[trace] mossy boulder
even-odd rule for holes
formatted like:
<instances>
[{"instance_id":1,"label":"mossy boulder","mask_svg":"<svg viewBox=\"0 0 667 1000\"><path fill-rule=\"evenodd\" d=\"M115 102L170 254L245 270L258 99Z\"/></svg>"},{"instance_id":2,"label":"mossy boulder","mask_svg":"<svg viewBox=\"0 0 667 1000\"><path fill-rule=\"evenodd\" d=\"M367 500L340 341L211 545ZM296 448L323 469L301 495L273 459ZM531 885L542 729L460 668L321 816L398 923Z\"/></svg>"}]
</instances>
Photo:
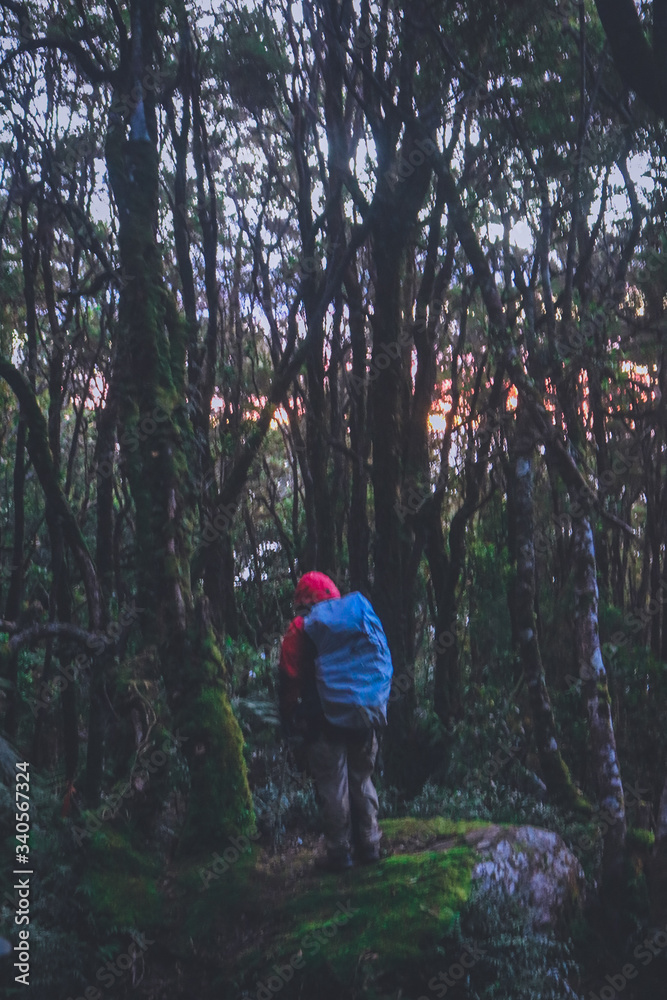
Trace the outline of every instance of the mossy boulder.
<instances>
[{"instance_id":1,"label":"mossy boulder","mask_svg":"<svg viewBox=\"0 0 667 1000\"><path fill-rule=\"evenodd\" d=\"M409 819L386 821L382 824L386 840L394 850L417 850L420 846L429 850L447 851L456 846L471 849L476 856L471 875L471 886L482 890L496 886L503 888L508 896L516 896L531 914L533 927L537 930L544 927L558 928L584 901L585 875L577 858L567 847L561 837L554 832L532 826L497 825L480 822L453 822L440 818L427 820Z\"/></svg>"},{"instance_id":2,"label":"mossy boulder","mask_svg":"<svg viewBox=\"0 0 667 1000\"><path fill-rule=\"evenodd\" d=\"M491 825L467 835L466 840L480 856L472 872L472 880L483 888L499 885L510 895L515 896L527 905L535 930L547 927L558 928L584 900L585 876L579 861L557 833L531 826L499 826Z\"/></svg>"},{"instance_id":3,"label":"mossy boulder","mask_svg":"<svg viewBox=\"0 0 667 1000\"><path fill-rule=\"evenodd\" d=\"M312 866L313 850L302 852L279 867L272 858L261 858L244 899L245 925L227 915L221 937L230 942L228 990L225 996L265 998L284 980L284 998L311 995L315 989L320 1000L338 997L353 981L364 985L359 995L365 995L370 983L400 982L414 979L415 970L430 966L470 894L471 873L476 855L464 844L445 851L424 849L411 853L395 853L371 867L359 867L340 875L317 872ZM220 889L219 906L224 908L230 897ZM238 937L231 945L230 936L238 929Z\"/></svg>"},{"instance_id":4,"label":"mossy boulder","mask_svg":"<svg viewBox=\"0 0 667 1000\"><path fill-rule=\"evenodd\" d=\"M440 817L426 820L411 818L382 821L383 847L388 853L376 866L355 868L339 875L320 873L312 867L313 856L322 848L315 843L277 857L266 852L259 857L246 888L243 925L228 911L218 928L230 948L229 963L235 996L261 998L277 987L279 973L290 978L283 995L291 998L293 989L309 989L317 982L321 1000L353 982L371 990L389 982L426 982L445 961L456 961L461 951L460 917L475 888L495 894L499 885L520 905L529 907L534 928L559 928L583 897L584 876L579 864L558 835L533 827L496 826L481 822L450 821ZM228 891L217 903L219 917L231 898ZM208 903L216 896L213 882Z\"/></svg>"}]
</instances>

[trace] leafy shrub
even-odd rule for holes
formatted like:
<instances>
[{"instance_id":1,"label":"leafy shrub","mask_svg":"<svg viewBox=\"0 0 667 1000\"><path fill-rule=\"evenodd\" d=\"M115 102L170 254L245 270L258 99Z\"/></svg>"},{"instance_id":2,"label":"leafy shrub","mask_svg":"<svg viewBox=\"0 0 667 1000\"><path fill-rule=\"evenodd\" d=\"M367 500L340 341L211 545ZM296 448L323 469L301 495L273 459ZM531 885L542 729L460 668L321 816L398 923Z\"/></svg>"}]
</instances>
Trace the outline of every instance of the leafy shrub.
<instances>
[{"instance_id":1,"label":"leafy shrub","mask_svg":"<svg viewBox=\"0 0 667 1000\"><path fill-rule=\"evenodd\" d=\"M470 973L465 994L466 1000L581 1000L569 982L580 973L573 957L573 946L571 940L561 941L550 930L538 931L531 926L529 912L520 902L497 888L493 890L474 890L461 915L461 943L476 943L484 953Z\"/></svg>"}]
</instances>

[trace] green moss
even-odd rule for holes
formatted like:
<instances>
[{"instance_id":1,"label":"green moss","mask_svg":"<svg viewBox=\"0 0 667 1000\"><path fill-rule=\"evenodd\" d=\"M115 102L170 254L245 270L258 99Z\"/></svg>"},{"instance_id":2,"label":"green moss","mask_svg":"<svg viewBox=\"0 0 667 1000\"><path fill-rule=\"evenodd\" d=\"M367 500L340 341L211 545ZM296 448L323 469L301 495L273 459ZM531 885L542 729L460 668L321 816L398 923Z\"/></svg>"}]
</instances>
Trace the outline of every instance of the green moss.
<instances>
[{"instance_id":1,"label":"green moss","mask_svg":"<svg viewBox=\"0 0 667 1000\"><path fill-rule=\"evenodd\" d=\"M599 700L605 704L609 703L609 693L606 681L598 681L596 684L596 689Z\"/></svg>"},{"instance_id":2,"label":"green moss","mask_svg":"<svg viewBox=\"0 0 667 1000\"><path fill-rule=\"evenodd\" d=\"M356 869L344 876L324 875L316 886L285 901L278 911L267 905L265 931L262 946L253 945L237 958L238 981L248 987L255 975L261 980L269 976L274 965L287 963L301 952L304 964L298 975L301 989L309 989L323 974L341 984L350 983L362 963L371 962L373 976L387 976L424 968L430 957L436 960L438 950L470 895L474 852L468 846L458 846L446 851L429 851L413 854L396 854L367 869ZM439 835L462 829L467 824L450 824L446 821L428 821L432 831Z\"/></svg>"},{"instance_id":3,"label":"green moss","mask_svg":"<svg viewBox=\"0 0 667 1000\"><path fill-rule=\"evenodd\" d=\"M435 817L428 819L409 817L383 820L380 824L386 839L391 842L418 840L425 843L445 837L450 837L462 835L472 830L488 826L488 821L453 820L442 817Z\"/></svg>"},{"instance_id":4,"label":"green moss","mask_svg":"<svg viewBox=\"0 0 667 1000\"><path fill-rule=\"evenodd\" d=\"M243 845L237 838L234 842L242 848L236 859L223 868L220 861L224 851L233 845L228 844L194 864L189 860L179 873L177 881L177 891L187 899L187 906L184 912L182 946L187 953L189 940L197 940L200 946L214 952L218 950L218 935L222 932L223 939L228 940L236 933L240 919L261 921L267 904L260 891L264 884L257 870L257 862L260 848L250 841L248 849L243 850ZM228 852L228 857L233 858L234 854Z\"/></svg>"},{"instance_id":5,"label":"green moss","mask_svg":"<svg viewBox=\"0 0 667 1000\"><path fill-rule=\"evenodd\" d=\"M653 831L641 828L633 828L628 828L627 835L627 844L628 848L651 849L655 843L655 835Z\"/></svg>"},{"instance_id":6,"label":"green moss","mask_svg":"<svg viewBox=\"0 0 667 1000\"><path fill-rule=\"evenodd\" d=\"M581 818L587 819L593 816L593 808L590 802L582 792L577 789L577 794L572 806L573 811Z\"/></svg>"},{"instance_id":7,"label":"green moss","mask_svg":"<svg viewBox=\"0 0 667 1000\"><path fill-rule=\"evenodd\" d=\"M218 848L230 837L249 832L254 828L254 819L243 751L243 737L222 683L218 682L200 690L189 703L186 714L179 716L178 721L181 730L190 740L189 754L192 782L187 823L180 847L199 853ZM210 660L202 673L207 678L219 669Z\"/></svg>"},{"instance_id":8,"label":"green moss","mask_svg":"<svg viewBox=\"0 0 667 1000\"><path fill-rule=\"evenodd\" d=\"M160 873L159 865L155 858L143 853L133 845L129 835L106 827L92 835L87 852L87 863L79 891L87 897L86 905L102 932L130 929L146 931L160 925L161 903L157 883Z\"/></svg>"}]
</instances>

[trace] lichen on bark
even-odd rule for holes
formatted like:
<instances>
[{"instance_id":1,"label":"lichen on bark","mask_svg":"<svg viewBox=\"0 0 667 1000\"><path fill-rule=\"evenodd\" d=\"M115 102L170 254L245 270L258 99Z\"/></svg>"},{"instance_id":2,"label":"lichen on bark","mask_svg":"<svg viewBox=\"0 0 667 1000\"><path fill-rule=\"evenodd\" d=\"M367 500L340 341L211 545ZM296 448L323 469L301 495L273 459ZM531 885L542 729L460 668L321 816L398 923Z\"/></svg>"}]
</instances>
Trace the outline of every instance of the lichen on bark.
<instances>
[{"instance_id":1,"label":"lichen on bark","mask_svg":"<svg viewBox=\"0 0 667 1000\"><path fill-rule=\"evenodd\" d=\"M154 647L166 690L173 727L188 738L183 746L191 777L190 797L182 846L206 850L219 845L230 832L238 833L252 827L253 819L239 727L232 713L224 681L223 663L211 628L198 621L189 584L196 508L192 469L193 435L185 396L187 331L172 294L164 282L160 251L157 243L159 164L154 117L146 106L146 128L136 132L111 115L107 134L106 157L110 184L118 212L121 274L116 364L121 458L135 508L135 557L137 604L142 608L141 625L144 645ZM151 47L146 37L141 46L143 59Z\"/></svg>"},{"instance_id":2,"label":"lichen on bark","mask_svg":"<svg viewBox=\"0 0 667 1000\"><path fill-rule=\"evenodd\" d=\"M598 592L594 540L589 518L583 516L573 519L575 628L576 653L582 685L582 691L590 728L591 764L600 802L613 818L604 837L603 866L607 883L613 882L620 874L624 852L626 833L626 821L624 795L615 741L606 673L600 646L598 618Z\"/></svg>"}]
</instances>

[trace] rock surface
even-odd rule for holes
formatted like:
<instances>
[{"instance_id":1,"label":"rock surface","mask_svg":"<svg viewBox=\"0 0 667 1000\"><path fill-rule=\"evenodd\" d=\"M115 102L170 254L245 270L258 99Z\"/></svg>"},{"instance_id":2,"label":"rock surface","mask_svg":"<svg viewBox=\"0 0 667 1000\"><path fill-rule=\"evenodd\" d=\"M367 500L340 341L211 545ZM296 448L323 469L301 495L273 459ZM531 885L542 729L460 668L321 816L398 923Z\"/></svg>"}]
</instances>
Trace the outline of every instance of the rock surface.
<instances>
[{"instance_id":1,"label":"rock surface","mask_svg":"<svg viewBox=\"0 0 667 1000\"><path fill-rule=\"evenodd\" d=\"M558 926L583 904L585 892L585 876L578 860L558 834L539 827L453 822L447 830L448 822L444 817L425 821L404 820L398 836L392 829L394 823L382 823L387 829L390 850L400 853L410 853L420 850L447 851L456 846L468 845L479 857L472 870L472 882L483 890L500 885L510 896L515 896L529 909L534 929Z\"/></svg>"},{"instance_id":2,"label":"rock surface","mask_svg":"<svg viewBox=\"0 0 667 1000\"><path fill-rule=\"evenodd\" d=\"M255 868L255 899L251 922L245 925L242 954L230 924L229 898L221 881L219 890L221 913L230 943L228 961L247 988L247 997L259 995L256 980L275 976L275 966L312 954L299 985L302 996L316 996L324 975L334 984L359 984L359 996L394 995L396 979L422 985L443 966L460 955L460 930L455 927L474 891L477 897L469 914L478 944L490 953L478 970L481 986L492 980L499 967L512 974L522 960L513 935L499 936L495 917L486 927L485 914L497 889L518 903L532 928L545 937L531 946L540 950L538 982L558 949L556 938L567 935L569 921L583 901L585 882L580 863L557 834L532 826L505 826L477 820L455 820L440 816L382 819L382 856L379 863L335 874L327 873L313 865L316 857L324 853L324 842L313 833L298 836L277 855L268 848L260 851ZM351 918L339 927L331 922L339 904L344 904ZM257 967L259 953L267 957L261 969ZM529 927L517 924L520 933L529 934ZM322 947L312 938L322 932ZM526 965L526 975L535 973L533 966Z\"/></svg>"},{"instance_id":3,"label":"rock surface","mask_svg":"<svg viewBox=\"0 0 667 1000\"><path fill-rule=\"evenodd\" d=\"M560 836L553 832L532 826L503 827L492 825L465 834L465 839L481 857L473 869L472 880L484 889L499 884L508 893L524 901L532 915L533 926L537 929L560 924L566 916L583 903L585 886L584 873L576 856L569 850Z\"/></svg>"}]
</instances>

